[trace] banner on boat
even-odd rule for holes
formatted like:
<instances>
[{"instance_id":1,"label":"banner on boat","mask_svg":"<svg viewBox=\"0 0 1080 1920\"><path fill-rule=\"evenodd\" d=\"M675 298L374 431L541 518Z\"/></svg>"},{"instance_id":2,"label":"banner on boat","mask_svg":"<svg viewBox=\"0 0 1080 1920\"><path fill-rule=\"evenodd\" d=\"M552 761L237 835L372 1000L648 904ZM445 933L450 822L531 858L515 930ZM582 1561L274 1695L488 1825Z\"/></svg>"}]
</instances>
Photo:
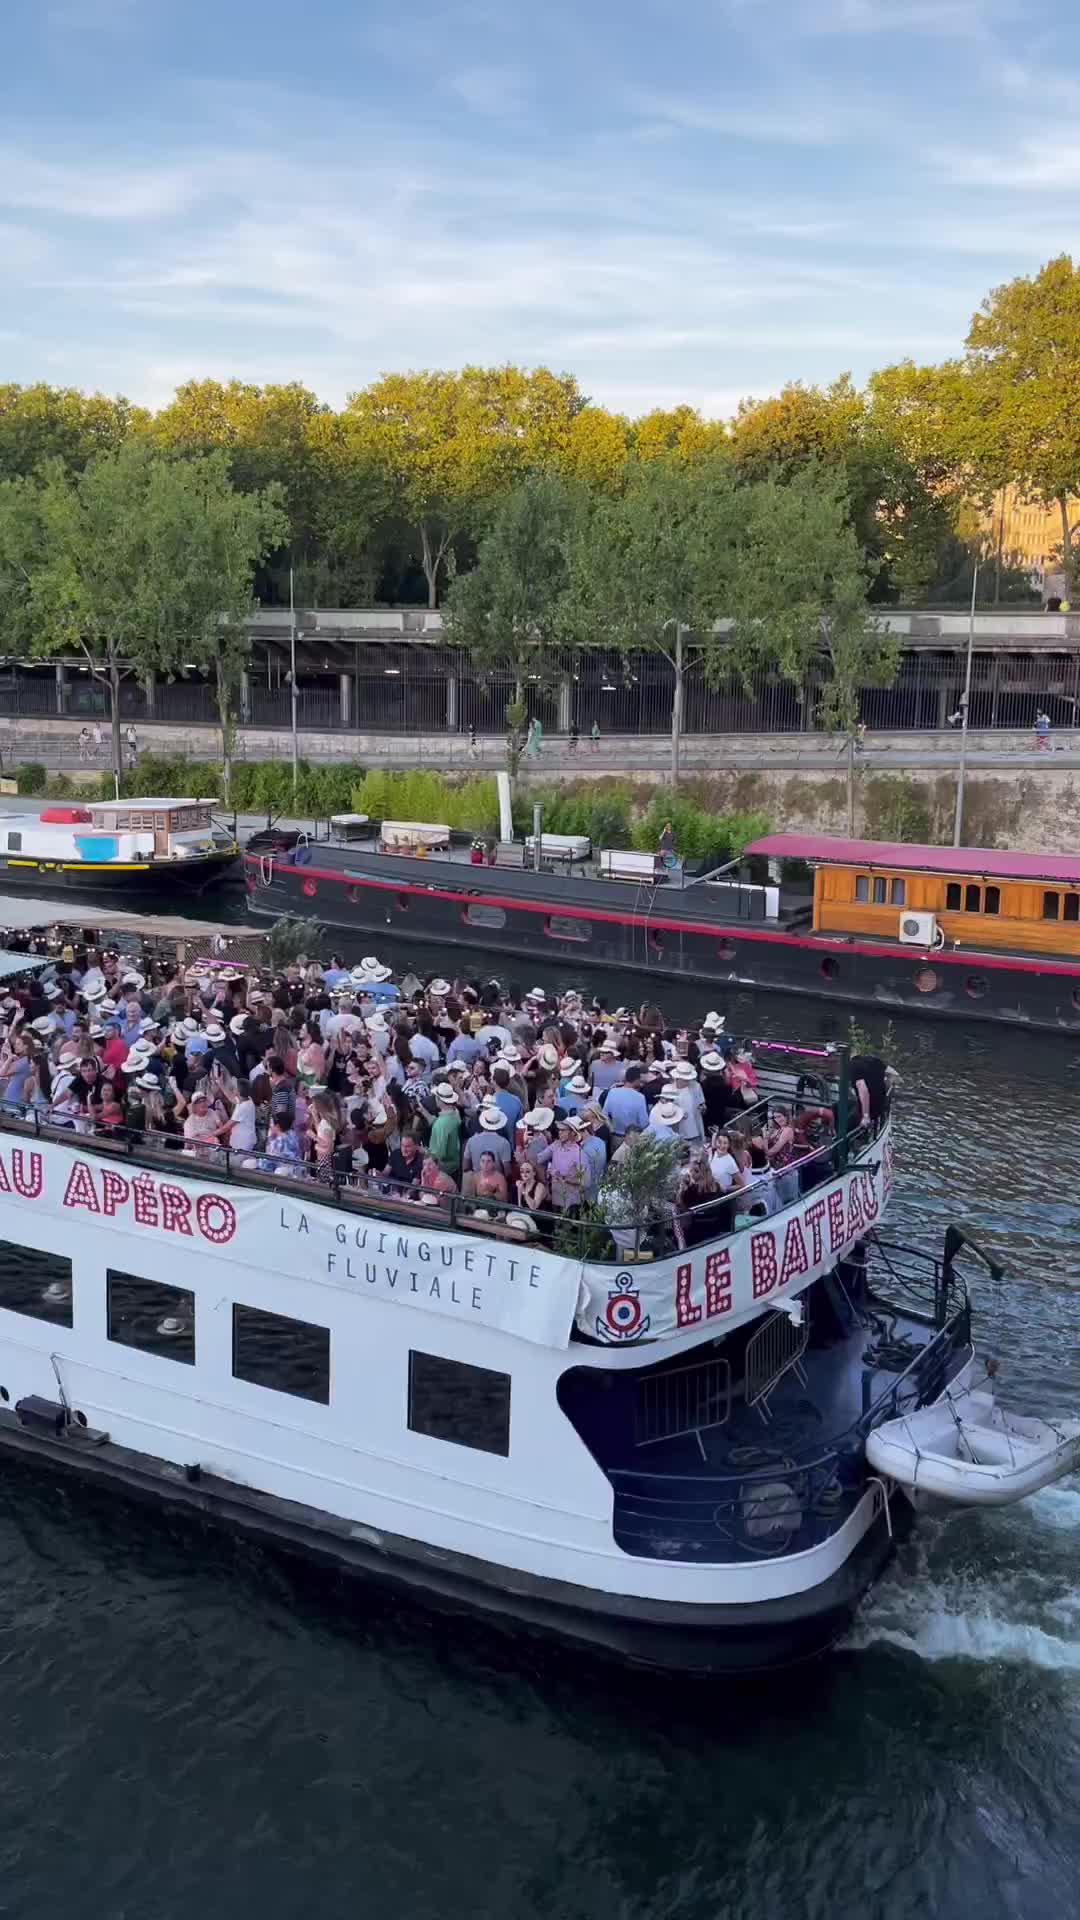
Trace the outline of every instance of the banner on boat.
<instances>
[{"instance_id":1,"label":"banner on boat","mask_svg":"<svg viewBox=\"0 0 1080 1920\"><path fill-rule=\"evenodd\" d=\"M272 1275L338 1286L354 1293L501 1330L534 1343L563 1349L568 1345L580 1284L581 1264L529 1246L427 1225L401 1225L321 1201L317 1187L268 1193L215 1181L210 1168L203 1179L149 1169L36 1139L16 1147L7 1139L0 1143L0 1238L30 1239L33 1213L48 1217L50 1242L60 1221L71 1223L70 1250L64 1234L52 1250L74 1255L84 1230L178 1247L192 1255L190 1285L197 1285L204 1256ZM116 1265L135 1255L117 1244ZM297 1300L298 1316L313 1309ZM190 1175L191 1162L175 1156Z\"/></svg>"},{"instance_id":2,"label":"banner on boat","mask_svg":"<svg viewBox=\"0 0 1080 1920\"><path fill-rule=\"evenodd\" d=\"M882 1216L892 1184L892 1150L888 1128L864 1162L802 1197L797 1203L724 1239L654 1264L629 1263L625 1269L587 1264L576 1325L582 1333L616 1347L678 1335L699 1336L713 1325L718 1336L761 1313L765 1306L798 1294L837 1263Z\"/></svg>"}]
</instances>

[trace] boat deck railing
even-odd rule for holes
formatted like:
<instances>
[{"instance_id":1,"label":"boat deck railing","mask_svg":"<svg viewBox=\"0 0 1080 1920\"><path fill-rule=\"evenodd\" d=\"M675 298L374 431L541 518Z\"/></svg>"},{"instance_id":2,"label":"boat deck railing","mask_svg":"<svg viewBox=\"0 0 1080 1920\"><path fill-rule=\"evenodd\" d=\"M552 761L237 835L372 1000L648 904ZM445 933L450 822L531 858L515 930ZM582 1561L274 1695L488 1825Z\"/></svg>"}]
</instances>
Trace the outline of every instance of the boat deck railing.
<instances>
[{"instance_id":1,"label":"boat deck railing","mask_svg":"<svg viewBox=\"0 0 1080 1920\"><path fill-rule=\"evenodd\" d=\"M618 1467L605 1468L615 1493L614 1530L618 1545L635 1556L719 1563L758 1560L798 1552L820 1545L843 1525L874 1480L865 1467L865 1441L870 1428L938 1397L947 1382L950 1357L971 1341L967 1291L958 1286L949 1315L876 1398L869 1398L856 1420L826 1447L803 1456L779 1434L763 1426L760 1445L745 1447L746 1463L736 1472L677 1474ZM869 1308L890 1305L870 1294ZM877 1481L883 1507L885 1490Z\"/></svg>"},{"instance_id":2,"label":"boat deck railing","mask_svg":"<svg viewBox=\"0 0 1080 1920\"><path fill-rule=\"evenodd\" d=\"M551 1211L527 1212L519 1203L456 1193L434 1193L422 1199L420 1181L402 1184L383 1172L317 1166L309 1160L273 1159L265 1151L186 1143L181 1134L118 1127L105 1130L80 1130L80 1124L54 1122L47 1107L0 1105L0 1133L37 1137L109 1159L121 1158L178 1176L199 1178L279 1192L287 1190L352 1211L382 1216L407 1224L464 1230L603 1264L636 1259L655 1260L690 1245L701 1246L729 1238L734 1231L733 1208L754 1205L774 1178L790 1183L778 1192L781 1213L805 1192L831 1178L849 1158L871 1145L872 1137L863 1126L828 1142L760 1183L682 1210L674 1202L665 1218L647 1223L611 1221L593 1209L579 1216Z\"/></svg>"}]
</instances>

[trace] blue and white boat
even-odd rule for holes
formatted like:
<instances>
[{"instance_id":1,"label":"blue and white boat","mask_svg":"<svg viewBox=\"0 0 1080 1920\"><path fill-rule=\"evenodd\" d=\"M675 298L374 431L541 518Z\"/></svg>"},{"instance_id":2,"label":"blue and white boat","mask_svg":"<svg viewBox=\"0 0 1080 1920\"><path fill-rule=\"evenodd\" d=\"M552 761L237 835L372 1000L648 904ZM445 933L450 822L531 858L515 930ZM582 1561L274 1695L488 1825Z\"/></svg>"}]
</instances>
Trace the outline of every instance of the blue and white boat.
<instances>
[{"instance_id":1,"label":"blue and white boat","mask_svg":"<svg viewBox=\"0 0 1080 1920\"><path fill-rule=\"evenodd\" d=\"M156 892L175 885L198 893L228 873L238 859L239 849L234 836L214 823L212 804L208 800L149 798L51 804L38 811L0 815L0 891L25 888L128 893Z\"/></svg>"}]
</instances>

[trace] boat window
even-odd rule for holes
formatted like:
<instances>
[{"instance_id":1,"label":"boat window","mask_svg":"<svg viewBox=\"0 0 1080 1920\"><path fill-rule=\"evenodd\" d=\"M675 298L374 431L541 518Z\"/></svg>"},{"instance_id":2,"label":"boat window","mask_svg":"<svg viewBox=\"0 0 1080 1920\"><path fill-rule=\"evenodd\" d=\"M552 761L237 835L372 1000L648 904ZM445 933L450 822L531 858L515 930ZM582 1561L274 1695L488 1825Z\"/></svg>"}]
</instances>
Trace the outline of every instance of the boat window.
<instances>
[{"instance_id":1,"label":"boat window","mask_svg":"<svg viewBox=\"0 0 1080 1920\"><path fill-rule=\"evenodd\" d=\"M1080 894L1073 892L1067 892L1064 896L1062 917L1066 921L1080 921Z\"/></svg>"},{"instance_id":2,"label":"boat window","mask_svg":"<svg viewBox=\"0 0 1080 1920\"><path fill-rule=\"evenodd\" d=\"M409 1351L408 1424L411 1431L502 1456L509 1455L510 1419L510 1375L486 1368L474 1366L417 1351Z\"/></svg>"},{"instance_id":3,"label":"boat window","mask_svg":"<svg viewBox=\"0 0 1080 1920\"><path fill-rule=\"evenodd\" d=\"M506 921L506 913L502 908L475 903L470 903L464 911L463 918L467 924L494 929L504 928Z\"/></svg>"},{"instance_id":4,"label":"boat window","mask_svg":"<svg viewBox=\"0 0 1080 1920\"><path fill-rule=\"evenodd\" d=\"M904 906L906 899L906 884L903 878L898 877L892 879L890 885L890 904L894 906Z\"/></svg>"},{"instance_id":5,"label":"boat window","mask_svg":"<svg viewBox=\"0 0 1080 1920\"><path fill-rule=\"evenodd\" d=\"M330 1399L330 1330L304 1321L235 1303L233 1309L233 1377L328 1406Z\"/></svg>"},{"instance_id":6,"label":"boat window","mask_svg":"<svg viewBox=\"0 0 1080 1920\"><path fill-rule=\"evenodd\" d=\"M195 1363L195 1305L193 1293L120 1270L107 1269L107 1330L109 1340L190 1365Z\"/></svg>"},{"instance_id":7,"label":"boat window","mask_svg":"<svg viewBox=\"0 0 1080 1920\"><path fill-rule=\"evenodd\" d=\"M70 1259L2 1239L0 1243L0 1308L69 1327L73 1326L72 1287L72 1264Z\"/></svg>"},{"instance_id":8,"label":"boat window","mask_svg":"<svg viewBox=\"0 0 1080 1920\"><path fill-rule=\"evenodd\" d=\"M861 902L869 901L869 876L864 874L856 875L855 884L855 900Z\"/></svg>"},{"instance_id":9,"label":"boat window","mask_svg":"<svg viewBox=\"0 0 1080 1920\"><path fill-rule=\"evenodd\" d=\"M9 851L21 851L22 845L22 837L21 832L9 831L7 837L7 846Z\"/></svg>"},{"instance_id":10,"label":"boat window","mask_svg":"<svg viewBox=\"0 0 1080 1920\"><path fill-rule=\"evenodd\" d=\"M960 910L962 903L962 889L959 883L948 883L946 889L946 909L952 911Z\"/></svg>"},{"instance_id":11,"label":"boat window","mask_svg":"<svg viewBox=\"0 0 1080 1920\"><path fill-rule=\"evenodd\" d=\"M997 915L1000 911L1000 888L988 885L985 890L983 912L989 915Z\"/></svg>"},{"instance_id":12,"label":"boat window","mask_svg":"<svg viewBox=\"0 0 1080 1920\"><path fill-rule=\"evenodd\" d=\"M982 888L976 884L967 884L965 891L965 908L967 912L977 913L981 911L981 904Z\"/></svg>"},{"instance_id":13,"label":"boat window","mask_svg":"<svg viewBox=\"0 0 1080 1920\"><path fill-rule=\"evenodd\" d=\"M1043 902L1042 917L1048 920L1057 920L1059 916L1059 896L1056 892L1046 891L1043 895Z\"/></svg>"},{"instance_id":14,"label":"boat window","mask_svg":"<svg viewBox=\"0 0 1080 1920\"><path fill-rule=\"evenodd\" d=\"M887 883L884 875L873 879L873 904L885 904L887 897Z\"/></svg>"},{"instance_id":15,"label":"boat window","mask_svg":"<svg viewBox=\"0 0 1080 1920\"><path fill-rule=\"evenodd\" d=\"M166 814L162 812L155 815L153 823L156 828L160 830L166 829L168 822Z\"/></svg>"},{"instance_id":16,"label":"boat window","mask_svg":"<svg viewBox=\"0 0 1080 1920\"><path fill-rule=\"evenodd\" d=\"M586 942L591 939L592 928L589 922L577 918L559 915L550 915L545 922L545 931L551 937L574 941Z\"/></svg>"}]
</instances>

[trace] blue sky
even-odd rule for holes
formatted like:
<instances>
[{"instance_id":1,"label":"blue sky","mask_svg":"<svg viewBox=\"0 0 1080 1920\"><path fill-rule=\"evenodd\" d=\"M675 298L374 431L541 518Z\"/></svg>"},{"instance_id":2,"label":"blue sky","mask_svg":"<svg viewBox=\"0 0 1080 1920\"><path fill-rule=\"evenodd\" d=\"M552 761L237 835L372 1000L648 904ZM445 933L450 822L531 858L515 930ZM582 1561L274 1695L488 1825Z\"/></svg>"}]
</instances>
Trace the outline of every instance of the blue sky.
<instances>
[{"instance_id":1,"label":"blue sky","mask_svg":"<svg viewBox=\"0 0 1080 1920\"><path fill-rule=\"evenodd\" d=\"M1068 0L764 0L554 0L392 5L382 0L8 0L4 9L5 97L0 132L0 378L96 386L156 406L187 376L301 379L334 404L387 368L509 361L571 369L594 399L633 413L685 399L716 415L795 378L818 382L904 357L939 358L959 350L971 314L989 287L1080 245L1080 50Z\"/></svg>"}]
</instances>

